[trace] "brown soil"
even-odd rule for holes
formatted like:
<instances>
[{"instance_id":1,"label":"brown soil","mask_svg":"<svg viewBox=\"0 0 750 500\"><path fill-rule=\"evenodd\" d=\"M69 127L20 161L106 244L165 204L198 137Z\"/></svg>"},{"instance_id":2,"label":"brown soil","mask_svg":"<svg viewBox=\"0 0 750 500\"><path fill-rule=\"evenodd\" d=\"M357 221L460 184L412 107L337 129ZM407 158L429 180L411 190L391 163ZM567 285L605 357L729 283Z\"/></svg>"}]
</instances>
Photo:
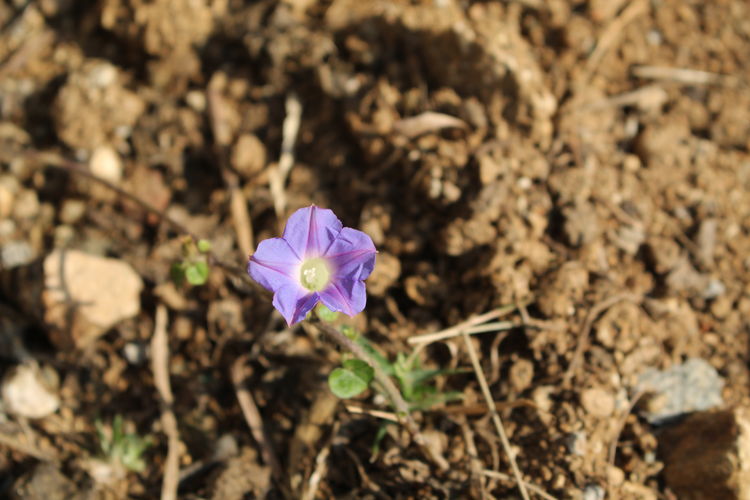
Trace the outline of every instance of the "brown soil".
<instances>
[{"instance_id":1,"label":"brown soil","mask_svg":"<svg viewBox=\"0 0 750 500\"><path fill-rule=\"evenodd\" d=\"M365 313L353 321L386 353L412 352L407 338L454 325L467 318L509 304L528 304L504 317L518 327L473 338L525 478L557 498L673 498L663 479L657 429L633 407L638 376L648 368L665 369L693 356L707 360L723 377L725 406L749 401L750 256L750 4L742 0L434 1L295 0L246 2L235 0L39 0L0 4L0 241L6 266L12 249L22 249L24 263L66 246L128 262L145 281L140 313L81 349L54 349L44 328L32 323L6 289L3 331L24 331L28 350L60 375L61 407L54 415L27 423L5 418L0 459L0 494L34 499L34 481L63 483L56 492L79 491L106 497L156 498L161 487L168 447L150 363L127 358L127 351L149 346L159 304L167 304L171 382L180 437L180 469L209 461L221 436L233 437L237 450L181 482L180 498L406 498L510 498L514 482L484 477L482 468L512 474L459 337L431 345L422 355L428 367L469 368L469 372L440 378L441 389L463 392L464 400L414 415L426 437L451 466L447 473L439 470L393 425L374 458L370 450L385 402L370 392L353 403L332 400L325 379L339 358L336 348L310 328L288 329L262 293L230 270L214 264L207 285L191 288L169 286L169 271L185 235L163 216L210 240L217 258L242 269L255 242L278 234L287 215L310 202L333 209L345 224L369 232L380 251ZM96 453L95 420L111 421L116 414L156 444L145 453L147 468L109 482L95 482L90 457ZM244 383L257 405L282 469L276 479L242 416L230 370L239 356L244 356ZM290 98L303 108L281 218L275 214L278 195L269 187L278 167ZM74 160L162 212L156 215L98 182L75 173ZM95 165L96 151L121 159ZM248 236L241 209L246 207L252 228ZM1 366L8 371L19 361L8 356Z\"/></svg>"}]
</instances>

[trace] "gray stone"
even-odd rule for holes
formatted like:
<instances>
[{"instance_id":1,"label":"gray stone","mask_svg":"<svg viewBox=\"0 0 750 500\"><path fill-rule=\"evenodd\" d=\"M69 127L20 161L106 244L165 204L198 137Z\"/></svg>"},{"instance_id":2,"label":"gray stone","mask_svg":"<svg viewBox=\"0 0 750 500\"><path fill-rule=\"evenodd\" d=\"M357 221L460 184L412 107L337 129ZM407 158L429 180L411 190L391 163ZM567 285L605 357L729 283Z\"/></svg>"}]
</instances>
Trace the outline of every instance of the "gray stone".
<instances>
[{"instance_id":1,"label":"gray stone","mask_svg":"<svg viewBox=\"0 0 750 500\"><path fill-rule=\"evenodd\" d=\"M650 369L641 374L637 383L636 392L644 391L649 395L643 408L644 415L651 424L660 424L686 413L710 409L723 405L722 394L724 382L715 369L705 360L697 358L691 358L681 365L677 365L663 371Z\"/></svg>"}]
</instances>

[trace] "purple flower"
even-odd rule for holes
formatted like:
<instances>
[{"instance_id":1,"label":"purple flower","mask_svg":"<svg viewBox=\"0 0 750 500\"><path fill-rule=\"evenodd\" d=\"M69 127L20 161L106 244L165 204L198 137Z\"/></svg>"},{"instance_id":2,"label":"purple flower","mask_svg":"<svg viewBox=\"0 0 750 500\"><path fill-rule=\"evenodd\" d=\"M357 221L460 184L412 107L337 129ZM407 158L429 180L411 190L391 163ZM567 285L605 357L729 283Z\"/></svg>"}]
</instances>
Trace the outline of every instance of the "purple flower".
<instances>
[{"instance_id":1,"label":"purple flower","mask_svg":"<svg viewBox=\"0 0 750 500\"><path fill-rule=\"evenodd\" d=\"M363 232L350 228L345 228L332 211L313 205L296 211L288 220L282 237L263 240L248 263L248 274L261 285L274 293L273 304L290 326L302 320L319 301L331 310L352 316L364 310L366 302L365 280L374 269L376 249L370 237Z\"/></svg>"}]
</instances>

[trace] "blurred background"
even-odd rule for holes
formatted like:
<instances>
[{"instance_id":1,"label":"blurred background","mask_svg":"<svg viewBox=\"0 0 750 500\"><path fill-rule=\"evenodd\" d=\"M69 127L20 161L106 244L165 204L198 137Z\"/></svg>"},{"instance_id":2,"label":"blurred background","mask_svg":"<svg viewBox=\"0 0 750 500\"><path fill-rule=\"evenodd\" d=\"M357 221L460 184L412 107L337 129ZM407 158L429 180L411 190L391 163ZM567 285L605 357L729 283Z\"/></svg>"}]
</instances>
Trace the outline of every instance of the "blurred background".
<instances>
[{"instance_id":1,"label":"blurred background","mask_svg":"<svg viewBox=\"0 0 750 500\"><path fill-rule=\"evenodd\" d=\"M262 291L243 274L247 259L261 239L278 236L289 214L312 203L333 209L346 225L369 233L379 251L364 313L344 322L364 331L386 357L414 353L416 338L507 305L506 326L472 338L525 479L552 498L603 499L741 498L750 485L737 471L750 464L742 453L748 396L750 284L750 6L745 0L486 0L260 0L6 0L0 4L0 371L0 496L17 498L249 498L516 498L517 489L461 338L425 344L414 354L426 368L457 370L431 381L430 392L462 395L459 401L438 398L413 414L427 440L450 469L436 467L397 425L382 426L391 408L373 391L347 402L332 397L325 378L340 357L336 347L307 326L288 328Z\"/></svg>"}]
</instances>

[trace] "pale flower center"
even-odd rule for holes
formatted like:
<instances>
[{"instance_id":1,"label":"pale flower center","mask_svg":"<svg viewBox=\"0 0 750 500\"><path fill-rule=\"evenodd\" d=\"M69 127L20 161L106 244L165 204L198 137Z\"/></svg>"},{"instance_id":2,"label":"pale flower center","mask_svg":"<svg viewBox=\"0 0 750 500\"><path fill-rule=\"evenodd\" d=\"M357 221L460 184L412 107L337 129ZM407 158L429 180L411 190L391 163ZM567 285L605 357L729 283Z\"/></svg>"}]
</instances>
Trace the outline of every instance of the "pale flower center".
<instances>
[{"instance_id":1,"label":"pale flower center","mask_svg":"<svg viewBox=\"0 0 750 500\"><path fill-rule=\"evenodd\" d=\"M300 281L303 287L311 291L315 292L323 290L329 284L331 272L330 267L324 258L311 258L304 261L300 268Z\"/></svg>"}]
</instances>

